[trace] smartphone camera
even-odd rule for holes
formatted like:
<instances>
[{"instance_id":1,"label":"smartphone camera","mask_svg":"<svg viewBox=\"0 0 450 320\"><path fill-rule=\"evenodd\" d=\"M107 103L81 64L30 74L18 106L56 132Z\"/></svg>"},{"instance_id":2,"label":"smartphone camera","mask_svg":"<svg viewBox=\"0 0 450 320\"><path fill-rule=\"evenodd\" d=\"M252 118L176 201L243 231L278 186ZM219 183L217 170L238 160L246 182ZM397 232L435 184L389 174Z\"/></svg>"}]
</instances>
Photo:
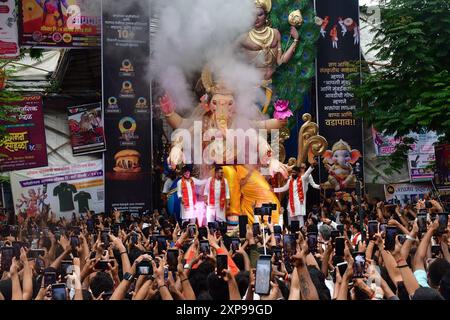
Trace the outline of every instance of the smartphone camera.
<instances>
[{"instance_id":1,"label":"smartphone camera","mask_svg":"<svg viewBox=\"0 0 450 320\"><path fill-rule=\"evenodd\" d=\"M147 276L149 275L153 275L153 268L150 260L142 260L137 266L137 275L143 275Z\"/></svg>"}]
</instances>

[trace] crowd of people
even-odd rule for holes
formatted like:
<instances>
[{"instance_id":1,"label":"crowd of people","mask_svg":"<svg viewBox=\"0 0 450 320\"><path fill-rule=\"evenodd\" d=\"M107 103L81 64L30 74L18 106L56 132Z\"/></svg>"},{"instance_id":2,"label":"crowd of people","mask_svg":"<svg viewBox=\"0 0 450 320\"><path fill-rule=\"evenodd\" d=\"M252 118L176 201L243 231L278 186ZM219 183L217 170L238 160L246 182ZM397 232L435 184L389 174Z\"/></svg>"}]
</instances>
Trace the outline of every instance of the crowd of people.
<instances>
[{"instance_id":1,"label":"crowd of people","mask_svg":"<svg viewBox=\"0 0 450 320\"><path fill-rule=\"evenodd\" d=\"M350 199L339 199L334 196L324 199L323 203L312 208L301 225L296 219L277 226L262 212L254 224L231 226L224 222L209 221L204 227L187 220L182 223L162 212L144 213L139 216L117 211L107 214L94 214L74 215L72 219L57 218L55 212L45 216L29 217L15 225L2 224L0 232L1 261L0 300L284 300L450 300L450 264L448 215L438 200L427 197L411 206L389 205L376 199L359 198L353 193Z\"/></svg>"}]
</instances>

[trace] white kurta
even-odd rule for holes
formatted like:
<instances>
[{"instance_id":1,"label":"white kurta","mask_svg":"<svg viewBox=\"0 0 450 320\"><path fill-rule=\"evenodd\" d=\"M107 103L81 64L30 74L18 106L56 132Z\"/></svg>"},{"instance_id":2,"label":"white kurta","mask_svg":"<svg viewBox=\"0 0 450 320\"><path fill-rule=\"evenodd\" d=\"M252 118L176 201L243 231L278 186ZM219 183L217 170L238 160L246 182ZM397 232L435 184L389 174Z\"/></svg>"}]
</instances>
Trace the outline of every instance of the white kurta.
<instances>
[{"instance_id":1,"label":"white kurta","mask_svg":"<svg viewBox=\"0 0 450 320\"><path fill-rule=\"evenodd\" d=\"M294 212L292 212L290 204L290 198L288 204L288 212L290 217L299 216L306 216L306 194L308 190L309 185L316 189L320 189L320 185L316 184L313 179L311 175L314 167L310 167L302 177L301 175L303 190L304 198L303 205L300 201L298 193L297 184L297 177L294 181L293 186L294 208ZM273 189L275 193L280 193L288 191L292 177L290 177L287 182L283 187Z\"/></svg>"},{"instance_id":2,"label":"white kurta","mask_svg":"<svg viewBox=\"0 0 450 320\"><path fill-rule=\"evenodd\" d=\"M214 190L215 194L214 197L215 201L214 202L214 206L210 205L210 188L212 177L207 180L204 191L204 195L208 198L206 213L207 219L208 222L221 221L226 221L226 207L222 209L220 207L221 181L214 178L215 182ZM225 178L225 194L226 200L230 200L230 195L228 183Z\"/></svg>"},{"instance_id":3,"label":"white kurta","mask_svg":"<svg viewBox=\"0 0 450 320\"><path fill-rule=\"evenodd\" d=\"M181 219L184 220L193 219L197 218L196 212L196 208L193 201L193 195L195 191L196 190L192 190L191 184L190 181L186 181L186 186L188 195L189 207L185 209L184 205L181 205ZM182 187L182 180L184 179L180 179L177 183L177 195L180 200L181 203L182 201L183 196ZM200 180L193 177L191 178L193 181L195 186L200 186L205 184L205 180Z\"/></svg>"}]
</instances>

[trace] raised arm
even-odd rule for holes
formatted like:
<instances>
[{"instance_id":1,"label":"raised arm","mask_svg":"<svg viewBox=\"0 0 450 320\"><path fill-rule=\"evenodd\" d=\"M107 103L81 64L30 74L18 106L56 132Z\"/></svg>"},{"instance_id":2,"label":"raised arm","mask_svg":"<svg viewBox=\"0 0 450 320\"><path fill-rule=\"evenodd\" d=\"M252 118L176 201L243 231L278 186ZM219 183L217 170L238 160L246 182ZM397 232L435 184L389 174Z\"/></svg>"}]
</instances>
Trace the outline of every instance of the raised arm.
<instances>
[{"instance_id":1,"label":"raised arm","mask_svg":"<svg viewBox=\"0 0 450 320\"><path fill-rule=\"evenodd\" d=\"M414 271L419 270L425 270L425 266L424 262L431 239L435 231L438 229L439 225L438 219L436 219L430 226L428 230L425 234L420 242L413 260L413 267Z\"/></svg>"}]
</instances>

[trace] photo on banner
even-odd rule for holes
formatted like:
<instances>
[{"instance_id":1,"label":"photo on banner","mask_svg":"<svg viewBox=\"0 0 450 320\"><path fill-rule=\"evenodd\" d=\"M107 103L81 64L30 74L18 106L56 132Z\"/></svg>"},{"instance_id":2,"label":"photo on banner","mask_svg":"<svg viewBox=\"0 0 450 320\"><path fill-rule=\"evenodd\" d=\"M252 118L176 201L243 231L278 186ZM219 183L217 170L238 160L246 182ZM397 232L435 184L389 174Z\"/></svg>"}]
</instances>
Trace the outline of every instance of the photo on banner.
<instances>
[{"instance_id":1,"label":"photo on banner","mask_svg":"<svg viewBox=\"0 0 450 320\"><path fill-rule=\"evenodd\" d=\"M43 167L48 165L46 140L42 104L42 98L39 94L38 95L24 96L22 102L8 103L13 106L17 105L16 112L12 117L15 121L1 121L0 125L5 125L6 133L0 137L0 172L27 169L32 168Z\"/></svg>"},{"instance_id":2,"label":"photo on banner","mask_svg":"<svg viewBox=\"0 0 450 320\"><path fill-rule=\"evenodd\" d=\"M51 210L58 218L61 217L71 218L73 213L80 214L85 214L87 209L100 213L104 212L104 181L103 160L97 160L81 163L12 172L11 175L11 183L15 213L23 217L34 217L39 214L48 214Z\"/></svg>"},{"instance_id":3,"label":"photo on banner","mask_svg":"<svg viewBox=\"0 0 450 320\"><path fill-rule=\"evenodd\" d=\"M17 17L16 0L2 0L0 3L0 59L10 59L17 58L20 53L20 49L18 43L18 32Z\"/></svg>"},{"instance_id":4,"label":"photo on banner","mask_svg":"<svg viewBox=\"0 0 450 320\"><path fill-rule=\"evenodd\" d=\"M104 154L105 172L106 212L116 209L136 215L151 208L151 141L150 78L148 74L150 54L150 41L148 31L150 27L149 8L149 2L145 0L134 1L133 6L117 6L115 0L102 0L103 40L102 47L103 91L105 122L105 134L107 138L107 148Z\"/></svg>"},{"instance_id":5,"label":"photo on banner","mask_svg":"<svg viewBox=\"0 0 450 320\"><path fill-rule=\"evenodd\" d=\"M435 175L435 185L438 190L450 190L450 144L445 144L436 146L435 147L436 170Z\"/></svg>"},{"instance_id":6,"label":"photo on banner","mask_svg":"<svg viewBox=\"0 0 450 320\"><path fill-rule=\"evenodd\" d=\"M350 89L352 82L349 75L360 75L360 58L359 10L358 1L350 0L315 0L316 10L316 23L320 28L320 33L318 45L316 85L317 99L317 119L320 134L326 138L329 144L329 148L323 156L320 172L320 180L325 190L331 190L337 192L345 192L356 188L358 176L362 179L363 175L363 125L361 120L354 115L360 102L355 99ZM359 84L359 79L352 80Z\"/></svg>"},{"instance_id":7,"label":"photo on banner","mask_svg":"<svg viewBox=\"0 0 450 320\"><path fill-rule=\"evenodd\" d=\"M19 5L20 11L19 19L20 41L21 46L40 48L99 48L101 40L101 1L83 0L21 0Z\"/></svg>"},{"instance_id":8,"label":"photo on banner","mask_svg":"<svg viewBox=\"0 0 450 320\"><path fill-rule=\"evenodd\" d=\"M72 149L74 156L84 155L98 152L102 152L106 150L103 115L101 102L79 106L71 107L68 108L68 119Z\"/></svg>"},{"instance_id":9,"label":"photo on banner","mask_svg":"<svg viewBox=\"0 0 450 320\"><path fill-rule=\"evenodd\" d=\"M384 186L386 203L387 202L390 204L399 204L403 206L410 204L414 204L420 199L424 199L424 196L432 191L432 188L430 184L420 184L402 183L400 184L390 184Z\"/></svg>"}]
</instances>

